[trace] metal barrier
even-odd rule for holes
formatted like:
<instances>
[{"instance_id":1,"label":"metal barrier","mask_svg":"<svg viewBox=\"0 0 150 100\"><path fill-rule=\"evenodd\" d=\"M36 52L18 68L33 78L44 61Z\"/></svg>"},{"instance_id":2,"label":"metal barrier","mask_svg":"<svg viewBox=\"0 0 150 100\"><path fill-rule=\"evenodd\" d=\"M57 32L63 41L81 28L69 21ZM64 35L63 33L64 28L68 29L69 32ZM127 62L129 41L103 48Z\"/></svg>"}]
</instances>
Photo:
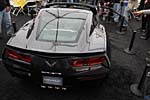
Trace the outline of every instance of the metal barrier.
<instances>
[{"instance_id":1,"label":"metal barrier","mask_svg":"<svg viewBox=\"0 0 150 100\"><path fill-rule=\"evenodd\" d=\"M124 50L124 52L131 55L135 54L135 53L132 48L134 43L135 37L137 32L135 31L133 31L133 32L129 46L129 47Z\"/></svg>"},{"instance_id":2,"label":"metal barrier","mask_svg":"<svg viewBox=\"0 0 150 100\"><path fill-rule=\"evenodd\" d=\"M148 54L148 57L146 57L146 65L141 78L139 82L140 83L137 83L131 84L130 89L133 94L140 97L142 96L146 97L147 83L148 83L147 79L150 78L150 51ZM146 89L143 89L144 88Z\"/></svg>"},{"instance_id":3,"label":"metal barrier","mask_svg":"<svg viewBox=\"0 0 150 100\"><path fill-rule=\"evenodd\" d=\"M120 15L119 21L117 26L116 33L121 35L124 34L126 33L122 31L124 20L125 22L125 17L121 16Z\"/></svg>"}]
</instances>

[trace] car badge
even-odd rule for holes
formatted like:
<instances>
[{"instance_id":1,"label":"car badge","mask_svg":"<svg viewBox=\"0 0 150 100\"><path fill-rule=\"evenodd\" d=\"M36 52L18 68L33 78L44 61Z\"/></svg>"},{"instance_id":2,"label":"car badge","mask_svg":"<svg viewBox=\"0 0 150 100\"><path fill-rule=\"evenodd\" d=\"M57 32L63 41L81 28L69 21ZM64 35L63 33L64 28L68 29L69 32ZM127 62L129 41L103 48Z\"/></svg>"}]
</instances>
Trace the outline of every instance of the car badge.
<instances>
[{"instance_id":1,"label":"car badge","mask_svg":"<svg viewBox=\"0 0 150 100\"><path fill-rule=\"evenodd\" d=\"M47 61L44 62L50 67L52 67L56 65L56 62L53 62L51 63Z\"/></svg>"}]
</instances>

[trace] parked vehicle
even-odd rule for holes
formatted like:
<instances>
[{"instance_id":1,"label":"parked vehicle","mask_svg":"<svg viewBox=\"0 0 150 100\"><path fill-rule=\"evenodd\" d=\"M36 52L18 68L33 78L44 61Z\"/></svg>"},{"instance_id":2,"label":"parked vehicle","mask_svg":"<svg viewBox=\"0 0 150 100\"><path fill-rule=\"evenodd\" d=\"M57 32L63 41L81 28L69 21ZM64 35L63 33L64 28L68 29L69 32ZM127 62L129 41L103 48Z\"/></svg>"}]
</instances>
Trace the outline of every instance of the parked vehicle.
<instances>
[{"instance_id":1,"label":"parked vehicle","mask_svg":"<svg viewBox=\"0 0 150 100\"><path fill-rule=\"evenodd\" d=\"M41 9L38 14L35 18L29 21L21 27L14 37L11 37L6 46L3 52L2 59L5 66L12 76L16 76L16 77L33 79L37 83L44 87L53 86L62 87L66 87L73 84L77 82L85 81L89 81L101 79L105 77L109 71L110 65L110 53L108 39L105 29L103 25L99 24L99 20L97 18L97 12L95 7L89 5L74 3L51 3L53 4L48 4L46 8Z\"/></svg>"}]
</instances>

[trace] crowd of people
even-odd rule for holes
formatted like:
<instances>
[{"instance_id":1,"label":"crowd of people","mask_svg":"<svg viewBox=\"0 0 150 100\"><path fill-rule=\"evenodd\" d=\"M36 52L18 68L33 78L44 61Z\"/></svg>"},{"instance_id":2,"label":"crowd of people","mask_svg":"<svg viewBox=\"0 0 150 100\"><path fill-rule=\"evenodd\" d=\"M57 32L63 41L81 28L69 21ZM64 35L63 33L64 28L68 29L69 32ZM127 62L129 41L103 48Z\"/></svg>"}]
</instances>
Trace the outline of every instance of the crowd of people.
<instances>
[{"instance_id":1,"label":"crowd of people","mask_svg":"<svg viewBox=\"0 0 150 100\"><path fill-rule=\"evenodd\" d=\"M87 2L92 5L108 6L113 8L115 12L116 12L124 16L125 20L123 24L124 31L125 30L126 30L128 26L128 21L130 13L136 10L140 10L142 11L138 11L131 14L133 14L137 16L142 15L142 21L140 30L142 33L140 37L142 39L147 40L150 36L150 15L146 15L148 14L146 13L150 11L145 9L150 9L150 0L141 0L140 5L139 4L138 0L89 0L87 1L85 0L87 4ZM12 26L10 12L10 5L9 0L0 0L0 38L2 38L2 25L3 18L5 22L7 35L10 36L12 35ZM118 23L120 18L118 14L114 13L112 13L114 22ZM42 0L42 5L43 7L46 3L48 1L48 2L55 1L55 0L46 0ZM81 2L81 0L66 0L66 2ZM59 1L60 0L56 0L57 1ZM65 0L61 0L63 1Z\"/></svg>"},{"instance_id":2,"label":"crowd of people","mask_svg":"<svg viewBox=\"0 0 150 100\"><path fill-rule=\"evenodd\" d=\"M140 38L144 40L145 40L149 39L150 35L150 15L147 15L147 13L149 10L146 11L146 14L145 11L146 9L150 9L150 0L141 0L139 4L139 1L137 0L105 0L100 2L105 2L103 3L99 3L103 5L100 5L102 6L104 5L105 7L105 4L110 7L113 7L114 11L118 13L119 14L114 13L113 16L113 21L117 23L119 23L120 19L120 15L124 16L125 19L122 26L122 28L125 32L127 30L129 17L132 15L135 17L139 18L142 17L141 26L139 29L141 33L141 34ZM113 4L109 6L109 5L106 4ZM141 11L143 12L141 15Z\"/></svg>"}]
</instances>

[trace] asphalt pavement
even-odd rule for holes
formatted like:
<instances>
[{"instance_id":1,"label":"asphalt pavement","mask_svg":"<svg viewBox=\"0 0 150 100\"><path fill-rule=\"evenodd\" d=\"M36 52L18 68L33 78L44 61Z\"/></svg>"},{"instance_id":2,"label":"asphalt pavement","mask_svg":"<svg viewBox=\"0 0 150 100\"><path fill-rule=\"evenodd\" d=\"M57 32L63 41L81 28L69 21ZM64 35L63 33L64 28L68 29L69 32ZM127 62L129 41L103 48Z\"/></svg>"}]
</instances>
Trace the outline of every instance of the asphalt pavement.
<instances>
[{"instance_id":1,"label":"asphalt pavement","mask_svg":"<svg viewBox=\"0 0 150 100\"><path fill-rule=\"evenodd\" d=\"M132 32L128 31L123 35L116 34L115 29L116 24L114 23L106 23L102 22L105 26L110 39L111 44L112 56L112 64L108 78L101 83L99 87L87 86L74 87L71 89L66 91L62 91L50 89L42 89L38 86L31 82L19 79L11 76L0 61L0 100L141 100L144 98L140 98L133 95L130 90L130 84L135 83L133 82L138 82L141 76L145 66L145 61L146 53L150 48L150 39L148 40L143 40L139 39L140 33L141 32L137 32L134 45L133 46L133 50L137 53L134 55L129 55L125 53L124 54L124 49L128 47L132 36ZM31 18L25 15L20 15L18 16L13 16L12 19L16 22L17 28L18 29L26 22ZM0 54L2 54L2 51L7 42L9 38L4 33L4 37L0 40ZM133 28L136 29L140 27L140 21L132 20L130 20L130 23Z\"/></svg>"}]
</instances>

